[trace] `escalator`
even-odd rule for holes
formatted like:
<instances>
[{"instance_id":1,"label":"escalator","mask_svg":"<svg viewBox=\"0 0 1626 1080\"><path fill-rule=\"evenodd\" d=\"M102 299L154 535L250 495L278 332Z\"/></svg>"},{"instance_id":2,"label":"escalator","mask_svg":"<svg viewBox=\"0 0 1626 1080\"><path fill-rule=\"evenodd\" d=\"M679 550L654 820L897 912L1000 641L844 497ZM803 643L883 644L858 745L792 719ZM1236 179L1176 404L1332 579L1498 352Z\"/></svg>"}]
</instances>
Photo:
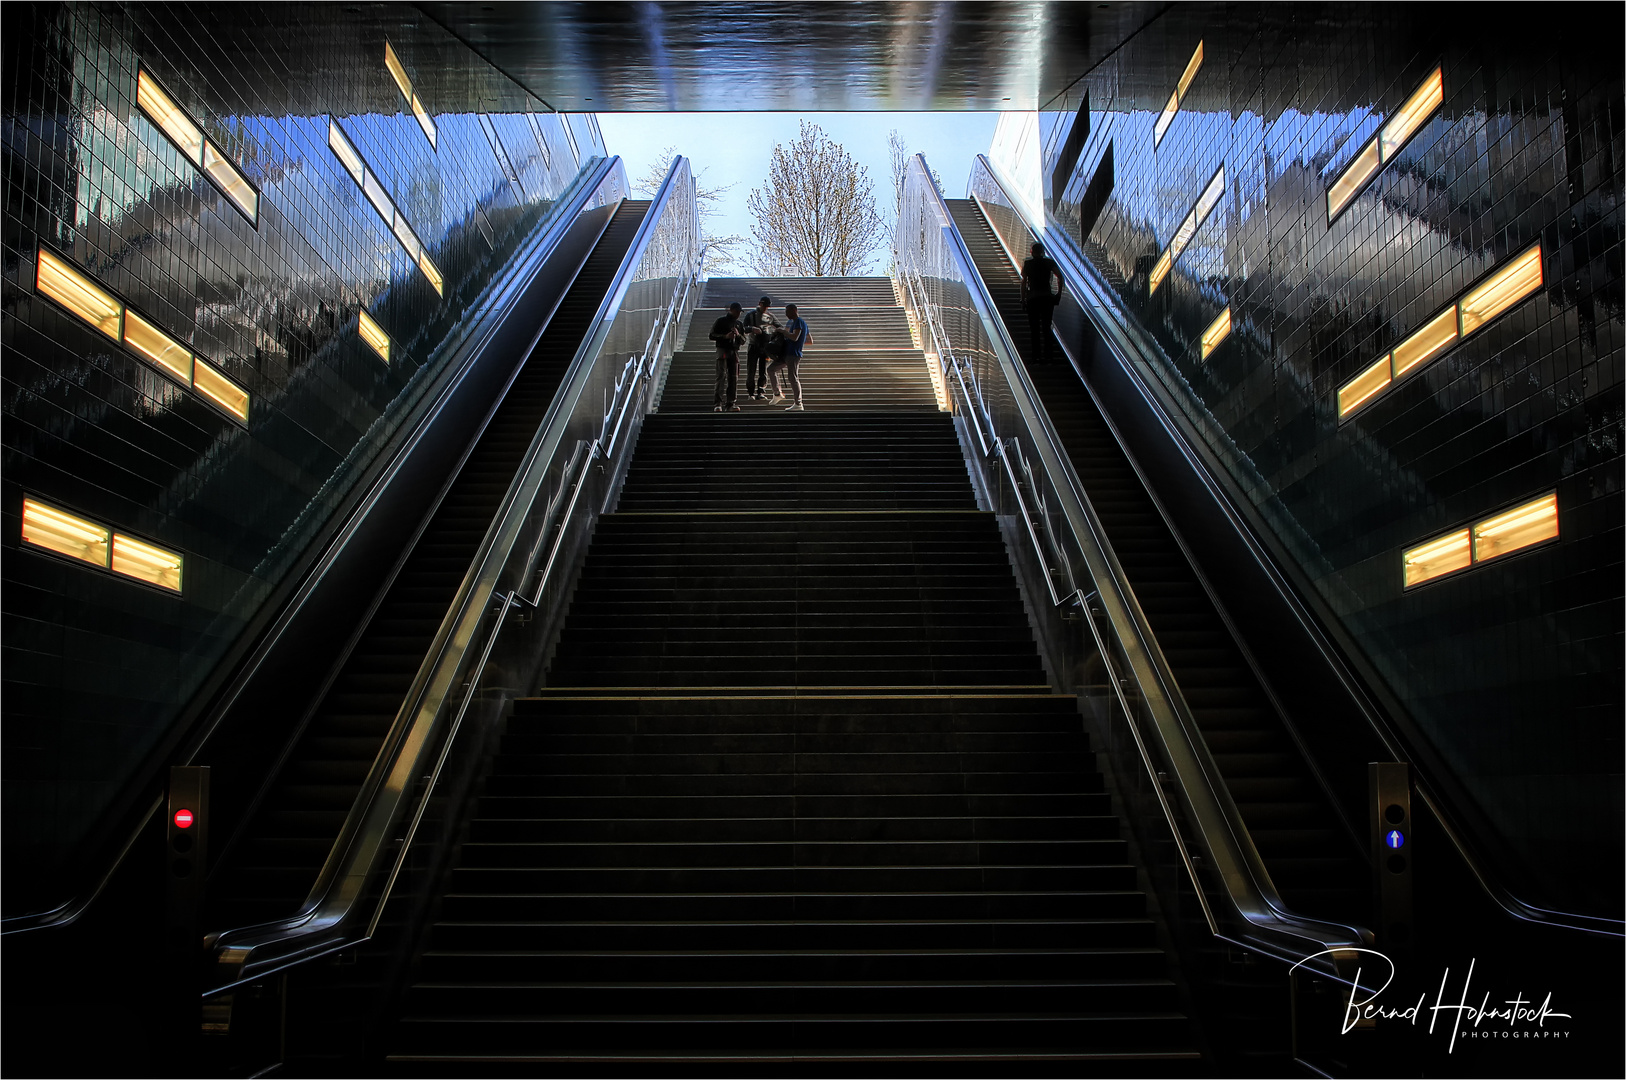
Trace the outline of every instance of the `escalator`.
<instances>
[{"instance_id":1,"label":"escalator","mask_svg":"<svg viewBox=\"0 0 1626 1080\"><path fill-rule=\"evenodd\" d=\"M500 504L649 209L650 203L627 201L617 210L531 353L494 412L304 728L270 778L242 826L214 866L205 918L209 928L244 926L291 915L310 891Z\"/></svg>"},{"instance_id":2,"label":"escalator","mask_svg":"<svg viewBox=\"0 0 1626 1080\"><path fill-rule=\"evenodd\" d=\"M944 200L1068 457L1103 527L1214 760L1282 899L1294 910L1310 916L1361 924L1369 919L1369 874L1362 850L1260 682L1174 535L1082 382L1063 358L1037 364L1029 354L1029 332L1020 302L1020 278L975 200Z\"/></svg>"}]
</instances>

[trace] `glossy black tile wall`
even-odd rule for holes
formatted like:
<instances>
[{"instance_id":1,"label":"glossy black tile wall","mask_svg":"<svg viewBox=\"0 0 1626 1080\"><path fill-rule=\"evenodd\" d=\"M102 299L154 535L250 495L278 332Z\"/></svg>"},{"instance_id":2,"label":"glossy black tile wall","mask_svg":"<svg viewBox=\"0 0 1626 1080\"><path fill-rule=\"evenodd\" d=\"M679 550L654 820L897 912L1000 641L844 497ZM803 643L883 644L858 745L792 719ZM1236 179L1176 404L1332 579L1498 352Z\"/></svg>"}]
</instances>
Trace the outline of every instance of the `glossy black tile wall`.
<instances>
[{"instance_id":1,"label":"glossy black tile wall","mask_svg":"<svg viewBox=\"0 0 1626 1080\"><path fill-rule=\"evenodd\" d=\"M1351 7L1178 5L1043 109L1040 120L1051 221L1082 241L1084 251L1162 350L1154 366L1190 423L1523 864L1529 898L1620 917L1622 832L1622 359L1622 16L1619 7L1543 5L1504 19L1433 4ZM1545 286L1341 423L1337 390L1495 267L1539 240ZM1555 489L1559 495L1560 539L1407 591L1402 585L1403 550ZM1330 226L1326 188L1436 66L1443 68L1445 102ZM1148 274L1212 173L1224 164L1227 191L1160 288L1148 296ZM1199 39L1206 57L1164 139L1153 149L1153 128ZM1074 168L1051 176L1087 94L1091 131ZM1232 335L1204 362L1198 336L1227 304L1234 314ZM1085 193L1109 152L1114 186L1100 208Z\"/></svg>"},{"instance_id":2,"label":"glossy black tile wall","mask_svg":"<svg viewBox=\"0 0 1626 1080\"><path fill-rule=\"evenodd\" d=\"M0 343L4 347L3 535L5 875L7 915L52 902L55 871L342 502L354 482L421 399L486 286L603 143L593 117L556 115L410 7L6 4L4 14ZM36 251L54 251L221 368L252 395L244 426L33 290ZM178 597L20 544L19 513L26 494L152 540L185 556L184 589ZM149 71L261 191L257 228L243 217L135 105L137 71ZM330 115L365 158L444 276L443 296L419 270L327 145ZM383 62L387 36L438 128L432 147ZM393 339L385 364L357 335L357 310L366 309Z\"/></svg>"}]
</instances>

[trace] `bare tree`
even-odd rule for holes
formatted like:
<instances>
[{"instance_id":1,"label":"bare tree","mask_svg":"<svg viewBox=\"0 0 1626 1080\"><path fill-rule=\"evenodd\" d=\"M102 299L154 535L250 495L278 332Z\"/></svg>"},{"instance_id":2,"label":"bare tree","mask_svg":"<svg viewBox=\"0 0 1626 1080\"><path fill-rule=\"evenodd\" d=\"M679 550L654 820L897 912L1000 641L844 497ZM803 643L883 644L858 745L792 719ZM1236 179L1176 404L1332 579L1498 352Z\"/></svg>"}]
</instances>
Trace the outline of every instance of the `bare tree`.
<instances>
[{"instance_id":1,"label":"bare tree","mask_svg":"<svg viewBox=\"0 0 1626 1080\"><path fill-rule=\"evenodd\" d=\"M705 170L695 174L696 200L702 235L702 273L717 274L734 269L739 248L746 243L746 238L740 234L714 235L710 225L720 215L722 198L734 185L725 185L721 187L704 187L701 183ZM658 192L676 155L676 146L668 146L633 185L635 192L646 198L653 198Z\"/></svg>"},{"instance_id":2,"label":"bare tree","mask_svg":"<svg viewBox=\"0 0 1626 1080\"><path fill-rule=\"evenodd\" d=\"M887 228L875 208L874 185L866 169L814 124L802 120L798 138L787 146L777 143L772 152L766 186L752 191L747 202L754 219L752 232L757 244L753 262L756 272L766 275L822 276L855 274L868 267L871 254L887 240Z\"/></svg>"}]
</instances>

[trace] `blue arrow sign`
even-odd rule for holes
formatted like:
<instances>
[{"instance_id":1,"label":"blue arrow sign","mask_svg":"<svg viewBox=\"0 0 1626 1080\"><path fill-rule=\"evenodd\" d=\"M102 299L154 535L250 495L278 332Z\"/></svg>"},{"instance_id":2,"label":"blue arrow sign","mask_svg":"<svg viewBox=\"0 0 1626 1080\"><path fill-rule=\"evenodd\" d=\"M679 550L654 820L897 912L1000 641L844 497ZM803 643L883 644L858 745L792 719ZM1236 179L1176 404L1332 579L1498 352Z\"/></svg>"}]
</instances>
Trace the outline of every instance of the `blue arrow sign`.
<instances>
[{"instance_id":1,"label":"blue arrow sign","mask_svg":"<svg viewBox=\"0 0 1626 1080\"><path fill-rule=\"evenodd\" d=\"M1398 830L1392 830L1386 834L1385 840L1388 846L1392 849L1399 849L1405 844L1405 836Z\"/></svg>"}]
</instances>

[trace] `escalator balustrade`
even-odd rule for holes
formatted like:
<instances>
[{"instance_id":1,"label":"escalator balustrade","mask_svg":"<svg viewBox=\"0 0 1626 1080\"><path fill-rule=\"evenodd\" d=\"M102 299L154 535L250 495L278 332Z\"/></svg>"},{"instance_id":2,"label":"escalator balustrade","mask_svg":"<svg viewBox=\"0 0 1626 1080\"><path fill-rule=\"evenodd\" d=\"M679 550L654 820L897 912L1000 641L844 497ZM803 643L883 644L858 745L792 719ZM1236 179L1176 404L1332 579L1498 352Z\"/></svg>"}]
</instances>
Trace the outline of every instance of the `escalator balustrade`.
<instances>
[{"instance_id":1,"label":"escalator balustrade","mask_svg":"<svg viewBox=\"0 0 1626 1080\"><path fill-rule=\"evenodd\" d=\"M975 200L945 200L1065 451L1102 525L1209 749L1285 904L1304 915L1363 924L1369 922L1369 872L1362 854L1251 668L1181 547L1079 377L1064 358L1036 364L1028 354L1031 338L1020 298L1020 278Z\"/></svg>"},{"instance_id":2,"label":"escalator balustrade","mask_svg":"<svg viewBox=\"0 0 1626 1080\"><path fill-rule=\"evenodd\" d=\"M212 875L206 917L209 928L238 927L290 916L307 896L323 865L494 516L648 210L648 202L627 201L616 212L396 576L252 814Z\"/></svg>"}]
</instances>

